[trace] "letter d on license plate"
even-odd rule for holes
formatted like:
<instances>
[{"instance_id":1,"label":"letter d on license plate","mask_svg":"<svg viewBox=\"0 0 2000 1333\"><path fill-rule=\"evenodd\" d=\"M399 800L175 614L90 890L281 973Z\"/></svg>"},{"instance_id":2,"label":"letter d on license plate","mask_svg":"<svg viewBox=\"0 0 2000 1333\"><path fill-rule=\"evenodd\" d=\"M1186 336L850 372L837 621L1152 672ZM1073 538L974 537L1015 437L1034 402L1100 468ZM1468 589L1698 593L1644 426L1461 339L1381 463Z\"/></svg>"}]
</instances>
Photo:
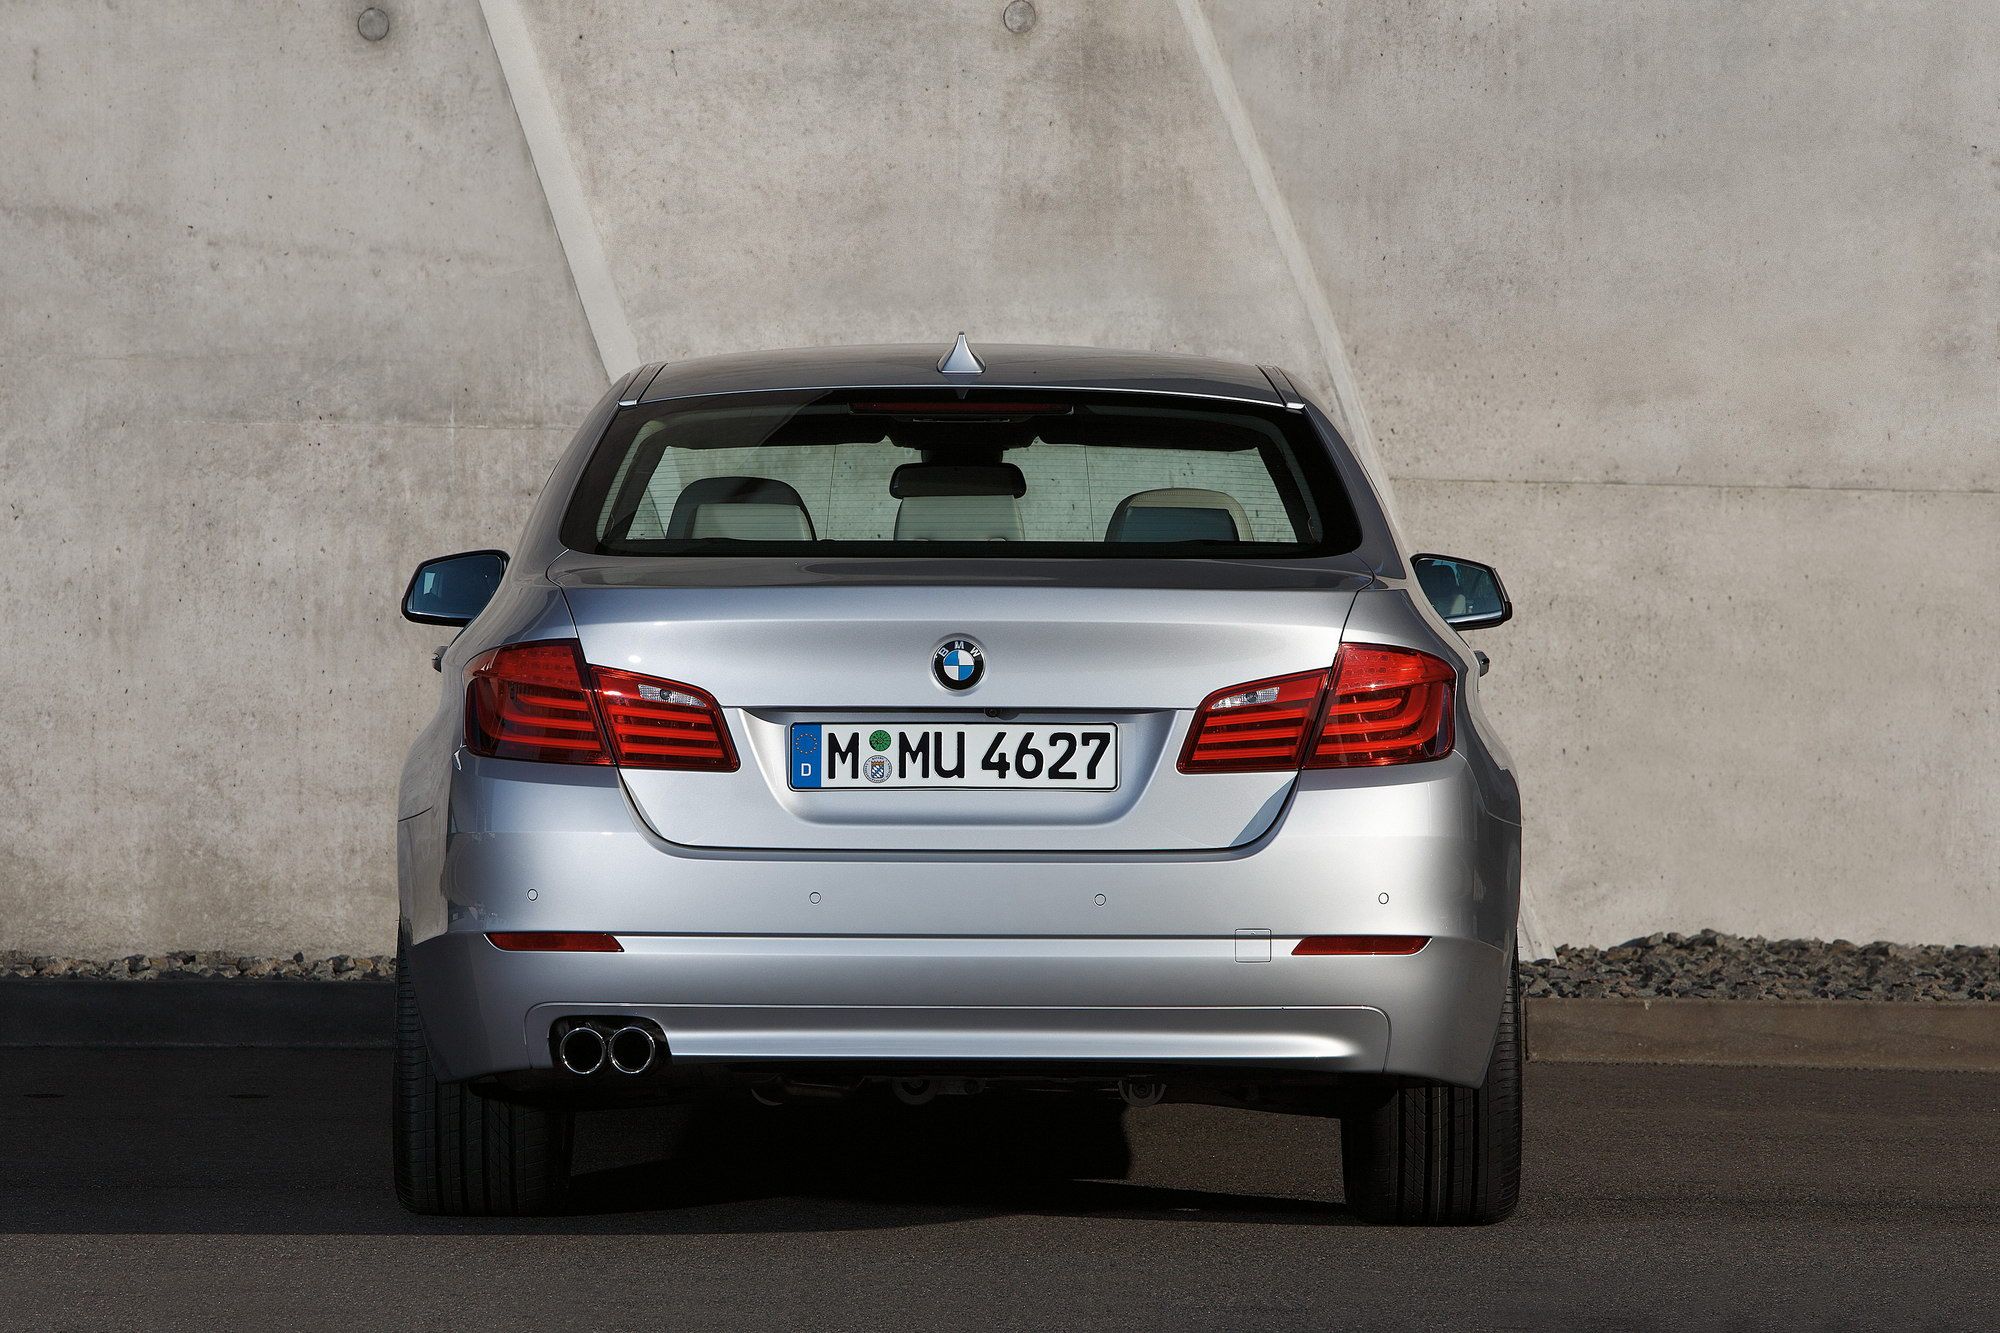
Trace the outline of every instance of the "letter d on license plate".
<instances>
[{"instance_id":1,"label":"letter d on license plate","mask_svg":"<svg viewBox=\"0 0 2000 1333\"><path fill-rule=\"evenodd\" d=\"M948 724L863 723L859 724L794 724L789 728L790 787L796 790L950 788L1111 790L1117 787L1117 727L1109 725Z\"/></svg>"}]
</instances>

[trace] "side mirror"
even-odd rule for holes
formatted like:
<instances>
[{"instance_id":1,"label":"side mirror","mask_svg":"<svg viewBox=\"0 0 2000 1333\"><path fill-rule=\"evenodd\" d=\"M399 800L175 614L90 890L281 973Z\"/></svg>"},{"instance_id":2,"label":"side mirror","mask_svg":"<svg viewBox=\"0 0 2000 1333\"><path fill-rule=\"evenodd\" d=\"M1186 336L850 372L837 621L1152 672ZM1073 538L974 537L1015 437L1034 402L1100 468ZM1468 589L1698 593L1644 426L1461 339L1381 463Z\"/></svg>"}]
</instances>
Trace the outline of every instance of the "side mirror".
<instances>
[{"instance_id":1,"label":"side mirror","mask_svg":"<svg viewBox=\"0 0 2000 1333\"><path fill-rule=\"evenodd\" d=\"M405 618L418 623L463 626L478 616L497 591L508 562L507 553L496 550L483 550L456 554L428 560L417 566L403 598L402 613Z\"/></svg>"},{"instance_id":2,"label":"side mirror","mask_svg":"<svg viewBox=\"0 0 2000 1333\"><path fill-rule=\"evenodd\" d=\"M1461 630L1490 627L1504 623L1512 617L1512 607L1498 574L1492 567L1465 559L1432 554L1419 554L1411 557L1410 563L1427 598L1447 624Z\"/></svg>"}]
</instances>

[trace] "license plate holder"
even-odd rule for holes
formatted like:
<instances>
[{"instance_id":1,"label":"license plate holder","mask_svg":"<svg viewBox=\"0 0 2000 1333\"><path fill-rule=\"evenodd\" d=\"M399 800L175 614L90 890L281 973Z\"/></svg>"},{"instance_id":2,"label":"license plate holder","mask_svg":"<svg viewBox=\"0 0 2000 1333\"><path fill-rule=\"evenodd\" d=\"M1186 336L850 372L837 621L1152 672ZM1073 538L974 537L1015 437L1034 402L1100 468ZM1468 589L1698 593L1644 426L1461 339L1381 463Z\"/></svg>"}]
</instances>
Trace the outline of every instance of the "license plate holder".
<instances>
[{"instance_id":1,"label":"license plate holder","mask_svg":"<svg viewBox=\"0 0 2000 1333\"><path fill-rule=\"evenodd\" d=\"M794 791L863 790L931 790L1112 791L1118 786L1118 727L1107 723L889 722L828 723L793 723L788 728L789 784Z\"/></svg>"}]
</instances>

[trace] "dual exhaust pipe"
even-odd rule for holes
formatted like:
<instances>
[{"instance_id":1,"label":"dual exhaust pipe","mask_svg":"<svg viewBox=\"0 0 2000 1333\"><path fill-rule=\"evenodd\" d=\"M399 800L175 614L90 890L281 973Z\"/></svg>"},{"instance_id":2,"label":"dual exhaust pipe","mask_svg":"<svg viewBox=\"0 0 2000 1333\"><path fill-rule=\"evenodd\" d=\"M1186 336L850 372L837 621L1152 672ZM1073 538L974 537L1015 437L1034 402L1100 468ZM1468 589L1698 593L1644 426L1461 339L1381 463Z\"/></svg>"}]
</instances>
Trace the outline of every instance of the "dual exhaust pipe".
<instances>
[{"instance_id":1,"label":"dual exhaust pipe","mask_svg":"<svg viewBox=\"0 0 2000 1333\"><path fill-rule=\"evenodd\" d=\"M557 1059L568 1073L582 1077L595 1075L608 1068L616 1073L634 1076L643 1074L653 1067L664 1049L664 1042L649 1028L634 1023L617 1026L580 1023L562 1034L557 1043Z\"/></svg>"}]
</instances>

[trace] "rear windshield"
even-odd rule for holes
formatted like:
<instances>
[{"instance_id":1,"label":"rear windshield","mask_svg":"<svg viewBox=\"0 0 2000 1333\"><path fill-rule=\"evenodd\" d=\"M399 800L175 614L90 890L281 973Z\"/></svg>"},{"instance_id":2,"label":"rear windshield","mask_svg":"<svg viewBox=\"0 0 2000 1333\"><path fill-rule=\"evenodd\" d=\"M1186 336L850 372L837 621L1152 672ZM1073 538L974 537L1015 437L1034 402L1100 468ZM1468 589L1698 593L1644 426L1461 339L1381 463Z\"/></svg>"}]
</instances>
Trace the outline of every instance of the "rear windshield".
<instances>
[{"instance_id":1,"label":"rear windshield","mask_svg":"<svg viewBox=\"0 0 2000 1333\"><path fill-rule=\"evenodd\" d=\"M676 400L626 409L615 420L584 471L565 516L561 540L572 549L601 555L853 555L1133 557L1301 556L1343 553L1359 543L1355 517L1323 448L1305 418L1279 409L1141 394L883 389L829 393L754 393Z\"/></svg>"}]
</instances>

